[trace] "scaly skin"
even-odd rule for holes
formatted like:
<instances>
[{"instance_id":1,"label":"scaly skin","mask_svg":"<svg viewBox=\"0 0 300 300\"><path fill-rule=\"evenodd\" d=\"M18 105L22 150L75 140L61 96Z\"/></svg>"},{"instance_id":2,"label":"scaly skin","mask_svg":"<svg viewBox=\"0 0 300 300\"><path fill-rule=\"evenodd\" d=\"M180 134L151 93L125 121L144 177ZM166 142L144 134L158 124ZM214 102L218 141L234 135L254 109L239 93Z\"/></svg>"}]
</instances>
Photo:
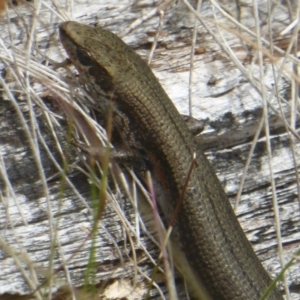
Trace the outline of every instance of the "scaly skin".
<instances>
[{"instance_id":1,"label":"scaly skin","mask_svg":"<svg viewBox=\"0 0 300 300\"><path fill-rule=\"evenodd\" d=\"M201 279L213 300L255 300L261 297L271 282L270 278L249 243L234 213L227 197L213 169L203 152L196 147L192 136L172 102L159 83L149 67L136 53L114 34L101 28L94 28L74 22L66 22L60 25L60 39L70 59L79 72L83 86L98 104L104 115L109 101L113 103L114 124L123 142L143 157L147 157L147 162L159 186L165 190L164 196L157 197L168 222L170 222L173 211L182 191L194 152L197 157L195 166L188 184L175 226L175 236L187 258L197 280ZM268 299L283 299L279 291L274 289Z\"/></svg>"}]
</instances>

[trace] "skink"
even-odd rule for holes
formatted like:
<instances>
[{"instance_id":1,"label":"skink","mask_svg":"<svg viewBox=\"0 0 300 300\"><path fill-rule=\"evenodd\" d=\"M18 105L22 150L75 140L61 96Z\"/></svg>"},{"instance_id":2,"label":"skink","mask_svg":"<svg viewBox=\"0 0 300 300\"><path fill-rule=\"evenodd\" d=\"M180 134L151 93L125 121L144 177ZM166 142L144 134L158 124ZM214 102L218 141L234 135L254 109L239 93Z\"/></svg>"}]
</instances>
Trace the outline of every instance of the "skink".
<instances>
[{"instance_id":1,"label":"skink","mask_svg":"<svg viewBox=\"0 0 300 300\"><path fill-rule=\"evenodd\" d=\"M104 116L111 103L113 108L113 125L122 139L132 151L136 152L166 192L164 197L158 197L161 208L168 222L171 220L172 214L183 188L193 155L196 154L196 162L186 188L183 202L176 221L176 226L181 247L189 261L194 273L205 285L211 297L217 300L255 300L260 298L271 283L271 279L259 260L246 237L233 211L229 201L213 169L203 152L197 148L192 136L172 102L161 86L149 67L133 50L114 34L106 30L68 21L60 25L60 39L71 61L78 70L83 88L97 103ZM274 289L268 298L274 300L283 299L279 290Z\"/></svg>"}]
</instances>

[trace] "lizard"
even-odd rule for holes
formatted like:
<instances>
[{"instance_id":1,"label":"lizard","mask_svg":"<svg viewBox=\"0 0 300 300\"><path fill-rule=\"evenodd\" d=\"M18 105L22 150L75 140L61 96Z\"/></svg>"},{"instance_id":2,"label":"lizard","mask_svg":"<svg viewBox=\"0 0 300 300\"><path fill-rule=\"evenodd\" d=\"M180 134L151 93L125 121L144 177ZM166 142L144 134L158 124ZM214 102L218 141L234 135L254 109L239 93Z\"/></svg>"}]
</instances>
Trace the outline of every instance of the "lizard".
<instances>
[{"instance_id":1,"label":"lizard","mask_svg":"<svg viewBox=\"0 0 300 300\"><path fill-rule=\"evenodd\" d=\"M85 90L97 104L104 116L111 104L113 111L113 125L124 143L141 157L165 192L157 198L167 222L171 222L173 212L180 197L194 155L195 163L185 189L183 200L175 225L175 237L188 260L196 281L203 283L212 299L221 300L255 300L260 298L271 284L271 279L259 260L241 227L222 186L213 168L204 154L194 142L193 137L176 108L145 61L132 49L113 33L97 26L97 28L71 21L60 24L59 30L61 42L70 60L79 72L80 82ZM267 299L272 300L284 299L276 286L271 292ZM201 297L194 294L194 298L201 299Z\"/></svg>"}]
</instances>

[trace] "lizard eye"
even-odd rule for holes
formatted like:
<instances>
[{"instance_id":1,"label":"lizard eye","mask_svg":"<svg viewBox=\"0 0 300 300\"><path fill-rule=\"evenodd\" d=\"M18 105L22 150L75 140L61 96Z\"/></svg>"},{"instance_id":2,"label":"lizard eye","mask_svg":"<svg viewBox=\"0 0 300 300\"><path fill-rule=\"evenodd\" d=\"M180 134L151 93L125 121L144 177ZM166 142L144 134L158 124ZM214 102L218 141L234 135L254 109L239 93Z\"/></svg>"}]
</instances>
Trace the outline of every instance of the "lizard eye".
<instances>
[{"instance_id":1,"label":"lizard eye","mask_svg":"<svg viewBox=\"0 0 300 300\"><path fill-rule=\"evenodd\" d=\"M90 55L87 51L82 48L77 48L76 53L78 59L81 64L85 66L92 66L94 64L92 59L91 59Z\"/></svg>"}]
</instances>

